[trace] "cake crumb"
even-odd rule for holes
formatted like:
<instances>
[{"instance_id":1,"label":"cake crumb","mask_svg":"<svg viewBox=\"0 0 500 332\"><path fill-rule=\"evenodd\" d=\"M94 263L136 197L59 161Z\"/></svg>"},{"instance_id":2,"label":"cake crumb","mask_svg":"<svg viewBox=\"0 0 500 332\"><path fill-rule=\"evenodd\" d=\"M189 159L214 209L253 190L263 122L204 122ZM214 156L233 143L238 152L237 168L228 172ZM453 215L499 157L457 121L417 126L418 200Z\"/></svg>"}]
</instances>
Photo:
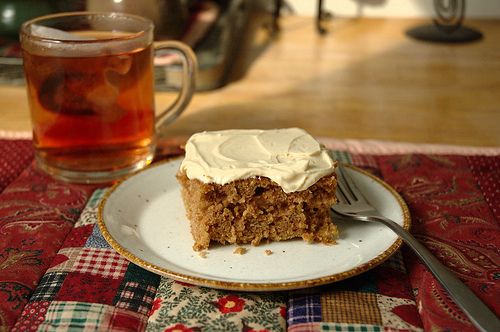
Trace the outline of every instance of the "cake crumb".
<instances>
[{"instance_id":1,"label":"cake crumb","mask_svg":"<svg viewBox=\"0 0 500 332\"><path fill-rule=\"evenodd\" d=\"M266 249L265 252L266 256L267 254L268 256L273 254L273 251L269 249Z\"/></svg>"},{"instance_id":2,"label":"cake crumb","mask_svg":"<svg viewBox=\"0 0 500 332\"><path fill-rule=\"evenodd\" d=\"M201 251L199 252L198 253L199 257L204 258L204 259L207 258L207 254L209 254L205 251Z\"/></svg>"},{"instance_id":3,"label":"cake crumb","mask_svg":"<svg viewBox=\"0 0 500 332\"><path fill-rule=\"evenodd\" d=\"M247 249L243 247L236 247L234 251L232 252L235 254L243 255L244 254L247 252Z\"/></svg>"}]
</instances>

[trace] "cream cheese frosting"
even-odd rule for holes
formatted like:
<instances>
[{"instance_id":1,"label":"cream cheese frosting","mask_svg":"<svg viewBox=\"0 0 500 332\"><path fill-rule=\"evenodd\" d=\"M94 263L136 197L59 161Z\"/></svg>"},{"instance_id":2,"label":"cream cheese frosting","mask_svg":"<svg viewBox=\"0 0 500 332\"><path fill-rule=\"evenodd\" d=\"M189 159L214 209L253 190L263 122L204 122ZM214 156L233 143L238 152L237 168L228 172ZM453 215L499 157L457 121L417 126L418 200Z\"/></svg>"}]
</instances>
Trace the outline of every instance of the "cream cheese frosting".
<instances>
[{"instance_id":1,"label":"cream cheese frosting","mask_svg":"<svg viewBox=\"0 0 500 332\"><path fill-rule=\"evenodd\" d=\"M284 129L262 130L253 129L247 130L228 130L196 133L187 141L185 149L186 155L180 167L180 171L184 172L189 179L196 179L204 183L214 183L223 185L236 180L260 176L267 177L281 186L285 193L305 190L315 183L324 176L334 172L336 163L331 159L327 149L314 139L310 134L299 128L288 128Z\"/></svg>"}]
</instances>

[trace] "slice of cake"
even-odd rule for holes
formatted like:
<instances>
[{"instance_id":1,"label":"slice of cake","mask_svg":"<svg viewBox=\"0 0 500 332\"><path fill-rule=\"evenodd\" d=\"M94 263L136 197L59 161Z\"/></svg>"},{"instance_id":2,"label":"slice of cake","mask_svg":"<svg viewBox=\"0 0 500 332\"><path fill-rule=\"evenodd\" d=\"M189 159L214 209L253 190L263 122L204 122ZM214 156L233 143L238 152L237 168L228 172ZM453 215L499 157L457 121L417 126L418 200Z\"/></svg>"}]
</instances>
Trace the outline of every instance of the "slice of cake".
<instances>
[{"instance_id":1,"label":"slice of cake","mask_svg":"<svg viewBox=\"0 0 500 332\"><path fill-rule=\"evenodd\" d=\"M186 143L186 154L177 176L182 188L182 195L194 242L193 249L197 251L207 249L212 241L224 244L237 244L250 243L257 246L262 240L280 241L295 238L301 238L309 242L335 243L338 233L336 226L332 223L329 212L330 206L336 202L335 192L336 188L335 168L337 163L332 160L326 149L304 130L295 128L269 130L231 130L196 133Z\"/></svg>"}]
</instances>

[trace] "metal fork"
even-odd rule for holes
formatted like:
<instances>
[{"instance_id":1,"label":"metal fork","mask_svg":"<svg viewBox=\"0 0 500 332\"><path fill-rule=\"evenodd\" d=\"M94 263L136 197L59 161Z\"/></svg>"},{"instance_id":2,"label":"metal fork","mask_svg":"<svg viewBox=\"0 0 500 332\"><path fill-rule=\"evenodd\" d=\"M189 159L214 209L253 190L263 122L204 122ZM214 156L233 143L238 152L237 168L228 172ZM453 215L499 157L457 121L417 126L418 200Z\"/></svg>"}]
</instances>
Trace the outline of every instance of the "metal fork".
<instances>
[{"instance_id":1,"label":"metal fork","mask_svg":"<svg viewBox=\"0 0 500 332\"><path fill-rule=\"evenodd\" d=\"M344 219L361 221L366 222L376 222L381 223L387 226L393 231L412 249L437 279L455 302L463 311L477 328L482 331L500 331L500 323L498 317L463 283L449 270L433 256L431 252L429 251L408 232L401 226L392 220L385 217L365 198L352 179L343 165L340 165L337 169L337 195L340 203L331 207L333 215Z\"/></svg>"}]
</instances>

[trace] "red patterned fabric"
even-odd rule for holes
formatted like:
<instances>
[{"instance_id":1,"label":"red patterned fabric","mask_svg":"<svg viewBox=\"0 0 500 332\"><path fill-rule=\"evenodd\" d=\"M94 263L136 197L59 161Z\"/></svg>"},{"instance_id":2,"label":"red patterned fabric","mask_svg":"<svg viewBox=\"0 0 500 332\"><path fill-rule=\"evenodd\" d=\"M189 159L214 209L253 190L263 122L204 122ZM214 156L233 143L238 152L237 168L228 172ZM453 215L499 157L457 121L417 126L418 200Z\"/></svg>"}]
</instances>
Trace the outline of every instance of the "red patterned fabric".
<instances>
[{"instance_id":1,"label":"red patterned fabric","mask_svg":"<svg viewBox=\"0 0 500 332\"><path fill-rule=\"evenodd\" d=\"M10 140L0 139L0 192L2 192L6 186L19 176L19 175L28 165L32 161L34 152L32 142L28 140Z\"/></svg>"},{"instance_id":2,"label":"red patterned fabric","mask_svg":"<svg viewBox=\"0 0 500 332\"><path fill-rule=\"evenodd\" d=\"M157 276L130 263L110 248L95 225L97 205L104 192L91 187L60 183L37 171L30 165L32 158L31 141L0 140L0 233L0 330L50 329L56 326L61 329L122 329L144 330L147 324L162 330L187 326L176 321L172 323L168 315L176 312L166 300L177 296ZM499 194L500 156L468 156L428 154L367 155L341 152L345 159L381 177L396 189L408 203L412 216L412 233L425 245L499 315L500 309L499 263L500 259ZM302 331L307 325L310 332L333 327L343 329L382 327L387 330L401 331L410 329L468 331L476 330L433 277L412 253L405 251L403 256L399 253L380 266L357 277L325 287L318 298L321 305L327 307L362 297L367 300L359 302L369 314L373 314L371 303L378 307L374 315L359 315L354 322L347 320L354 312L347 312L345 317L335 310L320 312L316 320L309 320L316 312L316 302L310 301L313 310L304 314L305 325L289 325L289 330ZM194 286L178 293L197 305L195 294L211 298L210 290ZM178 145L181 140L163 141L157 151L168 154L179 153ZM216 305L229 304L240 311L242 296L231 298L225 294ZM217 318L222 322L235 314L230 310ZM156 300L165 300L160 307L154 306ZM269 309L276 303L268 302Z\"/></svg>"},{"instance_id":3,"label":"red patterned fabric","mask_svg":"<svg viewBox=\"0 0 500 332\"><path fill-rule=\"evenodd\" d=\"M83 186L70 185L58 182L41 173L30 166L0 194L0 326L12 327L19 316L37 284L49 266L80 213L94 188ZM24 158L13 158L14 166L9 167L9 174L13 174L19 166L18 162Z\"/></svg>"},{"instance_id":4,"label":"red patterned fabric","mask_svg":"<svg viewBox=\"0 0 500 332\"><path fill-rule=\"evenodd\" d=\"M35 321L37 328L41 330L116 330L139 331L144 330L159 281L159 277L132 264L112 249L102 236L96 223L96 214L98 205L104 194L105 190L94 190L78 220L69 234L29 300L27 307L31 308L28 315L25 310L11 330L21 331Z\"/></svg>"},{"instance_id":5,"label":"red patterned fabric","mask_svg":"<svg viewBox=\"0 0 500 332\"><path fill-rule=\"evenodd\" d=\"M495 211L498 207L498 185L500 156L484 157L478 156L471 158L458 156L416 155L399 155L378 157L381 173L384 179L402 194L412 213L412 233L479 296L496 314L500 314L500 285L498 278L500 271L500 230ZM417 293L416 297L425 330L476 331L470 322L434 278L412 253L407 252L405 256L411 284Z\"/></svg>"},{"instance_id":6,"label":"red patterned fabric","mask_svg":"<svg viewBox=\"0 0 500 332\"><path fill-rule=\"evenodd\" d=\"M500 219L500 158L488 158L477 156L471 156L467 158L470 165L470 167L476 181L480 187L486 201L489 205L498 223Z\"/></svg>"}]
</instances>

